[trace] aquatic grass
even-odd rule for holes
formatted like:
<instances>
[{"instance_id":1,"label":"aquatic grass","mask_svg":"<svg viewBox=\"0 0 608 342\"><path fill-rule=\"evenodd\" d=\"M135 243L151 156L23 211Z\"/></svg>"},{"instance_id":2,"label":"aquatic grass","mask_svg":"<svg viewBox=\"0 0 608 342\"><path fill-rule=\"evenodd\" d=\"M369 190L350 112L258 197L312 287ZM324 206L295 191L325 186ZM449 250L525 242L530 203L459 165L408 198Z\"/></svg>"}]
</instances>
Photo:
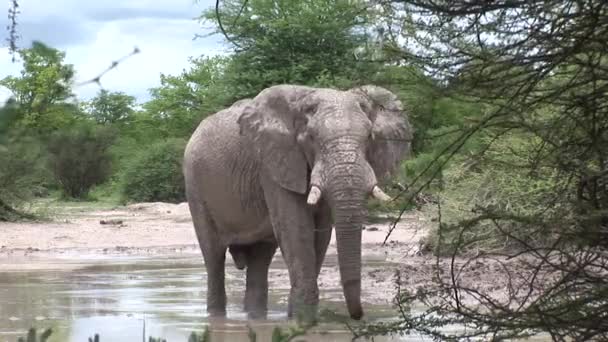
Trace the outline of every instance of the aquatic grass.
<instances>
[{"instance_id":1,"label":"aquatic grass","mask_svg":"<svg viewBox=\"0 0 608 342\"><path fill-rule=\"evenodd\" d=\"M272 336L272 342L287 342L291 341L296 337L305 335L308 329L300 327L294 328L292 327L288 330L284 330L279 327L275 327ZM26 338L20 337L17 342L46 342L52 333L52 329L46 329L38 339L36 328L30 328ZM205 326L205 330L200 334L193 332L190 335L187 342L211 342L210 330ZM249 342L257 342L257 335L250 326L248 329ZM100 342L101 340L100 335L96 333L93 337L88 337L88 342ZM166 339L153 337L149 337L148 342L168 342Z\"/></svg>"},{"instance_id":2,"label":"aquatic grass","mask_svg":"<svg viewBox=\"0 0 608 342\"><path fill-rule=\"evenodd\" d=\"M52 334L52 330L51 328L47 329L41 334L39 338L38 338L36 329L34 328L30 328L27 335L27 338L25 339L21 336L18 340L18 342L46 342L51 334Z\"/></svg>"}]
</instances>

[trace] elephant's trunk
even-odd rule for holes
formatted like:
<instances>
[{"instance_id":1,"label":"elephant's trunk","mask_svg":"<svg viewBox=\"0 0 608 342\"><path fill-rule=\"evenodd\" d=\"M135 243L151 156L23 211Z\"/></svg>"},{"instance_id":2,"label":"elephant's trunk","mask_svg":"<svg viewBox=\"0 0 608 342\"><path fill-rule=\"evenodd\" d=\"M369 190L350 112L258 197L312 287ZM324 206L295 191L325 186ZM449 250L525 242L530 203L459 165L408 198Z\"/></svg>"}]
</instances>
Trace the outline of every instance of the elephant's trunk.
<instances>
[{"instance_id":1,"label":"elephant's trunk","mask_svg":"<svg viewBox=\"0 0 608 342\"><path fill-rule=\"evenodd\" d=\"M336 221L335 228L339 266L342 285L345 299L350 316L354 319L359 319L363 316L363 312L360 299L361 293L361 239L363 218L359 211L362 204L346 203L336 203L335 217Z\"/></svg>"},{"instance_id":2,"label":"elephant's trunk","mask_svg":"<svg viewBox=\"0 0 608 342\"><path fill-rule=\"evenodd\" d=\"M366 213L365 201L370 190L366 190L367 169L358 167L352 164L347 165L338 165L332 170L328 190L334 213L338 260L342 285L345 299L350 316L354 319L360 319L363 315L361 303L361 246L362 228Z\"/></svg>"}]
</instances>

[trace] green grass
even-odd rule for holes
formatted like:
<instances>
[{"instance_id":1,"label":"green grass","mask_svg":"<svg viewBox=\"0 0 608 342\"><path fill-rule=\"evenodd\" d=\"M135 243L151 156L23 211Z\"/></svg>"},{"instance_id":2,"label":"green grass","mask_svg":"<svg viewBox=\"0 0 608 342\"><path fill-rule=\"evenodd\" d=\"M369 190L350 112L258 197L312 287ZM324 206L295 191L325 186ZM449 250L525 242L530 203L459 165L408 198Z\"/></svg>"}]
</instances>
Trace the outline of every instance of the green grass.
<instances>
[{"instance_id":1,"label":"green grass","mask_svg":"<svg viewBox=\"0 0 608 342\"><path fill-rule=\"evenodd\" d=\"M287 330L275 326L272 336L272 342L287 342L291 341L296 337L302 336L306 335L306 329L299 327L296 328L292 327ZM26 337L22 337L18 338L18 342L46 342L52 334L52 329L46 329L39 337L35 328L30 328ZM192 332L186 342L212 342L210 333L207 327L202 333ZM250 342L257 342L257 335L250 327L248 335ZM87 340L90 342L102 342L103 340L99 334L95 334ZM149 337L148 342L167 342L166 339L154 337Z\"/></svg>"},{"instance_id":2,"label":"green grass","mask_svg":"<svg viewBox=\"0 0 608 342\"><path fill-rule=\"evenodd\" d=\"M110 210L120 205L119 201L115 198L107 198L103 200L67 200L63 198L56 193L46 198L38 198L31 201L28 204L24 209L35 216L37 221L51 221L58 218L69 217L75 215L79 215L86 212L106 210Z\"/></svg>"}]
</instances>

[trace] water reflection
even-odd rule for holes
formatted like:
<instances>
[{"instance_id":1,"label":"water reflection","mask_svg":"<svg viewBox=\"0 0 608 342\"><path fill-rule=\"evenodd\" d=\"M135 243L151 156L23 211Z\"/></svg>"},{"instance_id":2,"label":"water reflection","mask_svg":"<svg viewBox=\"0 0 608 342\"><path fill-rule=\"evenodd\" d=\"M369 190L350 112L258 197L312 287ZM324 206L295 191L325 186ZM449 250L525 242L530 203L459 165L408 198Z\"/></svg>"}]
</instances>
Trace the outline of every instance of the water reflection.
<instances>
[{"instance_id":1,"label":"water reflection","mask_svg":"<svg viewBox=\"0 0 608 342\"><path fill-rule=\"evenodd\" d=\"M206 314L205 300L206 276L200 255L144 258L129 257L97 259L90 265L70 270L62 269L0 272L0 341L16 341L18 336L23 336L29 327L53 328L54 332L49 342L85 341L96 333L100 334L103 341L141 341L145 326L145 336L163 337L170 342L186 341L191 331L201 331L208 324L211 328L212 341L248 341L248 325L258 333L258 341L270 341L274 326L286 324L285 305L289 288L284 267L280 259L273 263L270 272L271 276L268 319L264 321L247 321L241 303L245 285L244 272L229 266L226 273L228 301L228 320L209 321ZM342 326L334 324L323 324L313 333L306 336L305 341L351 341L351 335ZM387 318L395 313L389 308L366 306L368 317ZM341 299L328 300L326 295L321 307L343 311ZM340 290L323 288L324 294ZM375 341L397 341L379 338Z\"/></svg>"}]
</instances>

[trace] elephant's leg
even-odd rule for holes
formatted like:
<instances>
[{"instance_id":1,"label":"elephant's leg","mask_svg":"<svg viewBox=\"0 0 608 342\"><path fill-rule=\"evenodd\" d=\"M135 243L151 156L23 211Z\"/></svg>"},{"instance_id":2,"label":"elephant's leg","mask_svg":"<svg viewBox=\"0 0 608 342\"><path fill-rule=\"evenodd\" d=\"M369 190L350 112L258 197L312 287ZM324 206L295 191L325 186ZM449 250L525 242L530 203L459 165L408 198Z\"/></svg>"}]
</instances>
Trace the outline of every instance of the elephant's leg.
<instances>
[{"instance_id":1,"label":"elephant's leg","mask_svg":"<svg viewBox=\"0 0 608 342\"><path fill-rule=\"evenodd\" d=\"M288 310L288 317L295 315L300 319L308 322L315 321L319 297L317 281L315 242L315 223L312 209L306 204L306 196L295 193L282 188L270 180L264 178L263 183L264 193L275 235L281 249L282 254L288 268L291 287L290 302Z\"/></svg>"},{"instance_id":2,"label":"elephant's leg","mask_svg":"<svg viewBox=\"0 0 608 342\"><path fill-rule=\"evenodd\" d=\"M190 204L190 209L198 241L204 258L207 275L207 311L210 316L225 316L226 312L225 271L225 258L227 247L222 245L217 235L217 229L207 213L207 211L202 203L193 201Z\"/></svg>"},{"instance_id":3,"label":"elephant's leg","mask_svg":"<svg viewBox=\"0 0 608 342\"><path fill-rule=\"evenodd\" d=\"M244 302L244 308L250 318L264 318L267 312L268 296L268 269L277 248L277 244L273 242L259 242L250 246L248 250L247 257L246 292Z\"/></svg>"},{"instance_id":4,"label":"elephant's leg","mask_svg":"<svg viewBox=\"0 0 608 342\"><path fill-rule=\"evenodd\" d=\"M210 248L203 251L207 273L207 311L210 316L225 316L226 312L225 272L225 257L226 247L222 247L218 246L217 248Z\"/></svg>"},{"instance_id":5,"label":"elephant's leg","mask_svg":"<svg viewBox=\"0 0 608 342\"><path fill-rule=\"evenodd\" d=\"M315 219L315 241L316 263L316 273L318 278L324 260L327 249L331 239L332 227L332 222L331 209L327 204L323 203L316 214Z\"/></svg>"}]
</instances>

